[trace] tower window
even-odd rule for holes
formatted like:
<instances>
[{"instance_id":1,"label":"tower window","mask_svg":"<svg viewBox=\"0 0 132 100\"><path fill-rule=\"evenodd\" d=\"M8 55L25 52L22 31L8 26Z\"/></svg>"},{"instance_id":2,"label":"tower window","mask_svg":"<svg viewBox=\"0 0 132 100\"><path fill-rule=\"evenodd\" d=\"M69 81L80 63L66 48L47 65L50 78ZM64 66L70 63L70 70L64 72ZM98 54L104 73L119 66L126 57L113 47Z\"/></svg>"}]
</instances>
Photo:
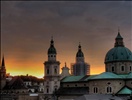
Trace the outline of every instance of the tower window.
<instances>
[{"instance_id":1,"label":"tower window","mask_svg":"<svg viewBox=\"0 0 132 100\"><path fill-rule=\"evenodd\" d=\"M56 55L53 56L56 57Z\"/></svg>"},{"instance_id":2,"label":"tower window","mask_svg":"<svg viewBox=\"0 0 132 100\"><path fill-rule=\"evenodd\" d=\"M124 66L121 66L121 71L124 71Z\"/></svg>"},{"instance_id":3,"label":"tower window","mask_svg":"<svg viewBox=\"0 0 132 100\"><path fill-rule=\"evenodd\" d=\"M47 69L47 74L49 74L49 69Z\"/></svg>"},{"instance_id":4,"label":"tower window","mask_svg":"<svg viewBox=\"0 0 132 100\"><path fill-rule=\"evenodd\" d=\"M50 56L53 57L53 55Z\"/></svg>"},{"instance_id":5,"label":"tower window","mask_svg":"<svg viewBox=\"0 0 132 100\"><path fill-rule=\"evenodd\" d=\"M132 71L132 67L130 65L130 71Z\"/></svg>"},{"instance_id":6,"label":"tower window","mask_svg":"<svg viewBox=\"0 0 132 100\"><path fill-rule=\"evenodd\" d=\"M55 67L54 71L56 75L57 73L57 69Z\"/></svg>"}]
</instances>

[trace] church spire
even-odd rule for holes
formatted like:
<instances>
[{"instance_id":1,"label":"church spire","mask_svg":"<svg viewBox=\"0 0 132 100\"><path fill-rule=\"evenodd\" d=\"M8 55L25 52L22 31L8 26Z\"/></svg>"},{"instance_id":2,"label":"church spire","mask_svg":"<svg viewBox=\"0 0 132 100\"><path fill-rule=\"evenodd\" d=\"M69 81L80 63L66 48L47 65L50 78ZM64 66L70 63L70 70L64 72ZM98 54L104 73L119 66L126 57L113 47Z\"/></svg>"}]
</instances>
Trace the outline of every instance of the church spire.
<instances>
[{"instance_id":1,"label":"church spire","mask_svg":"<svg viewBox=\"0 0 132 100\"><path fill-rule=\"evenodd\" d=\"M0 66L5 67L5 65L4 54L2 60L2 65Z\"/></svg>"},{"instance_id":2,"label":"church spire","mask_svg":"<svg viewBox=\"0 0 132 100\"><path fill-rule=\"evenodd\" d=\"M120 36L120 31L118 27L118 34L116 38L115 39L115 47L120 47L118 46L124 47L123 39L121 35Z\"/></svg>"},{"instance_id":3,"label":"church spire","mask_svg":"<svg viewBox=\"0 0 132 100\"><path fill-rule=\"evenodd\" d=\"M48 50L48 61L56 61L56 54L57 56L56 47L55 49L54 44L53 37L51 37L50 46Z\"/></svg>"}]
</instances>

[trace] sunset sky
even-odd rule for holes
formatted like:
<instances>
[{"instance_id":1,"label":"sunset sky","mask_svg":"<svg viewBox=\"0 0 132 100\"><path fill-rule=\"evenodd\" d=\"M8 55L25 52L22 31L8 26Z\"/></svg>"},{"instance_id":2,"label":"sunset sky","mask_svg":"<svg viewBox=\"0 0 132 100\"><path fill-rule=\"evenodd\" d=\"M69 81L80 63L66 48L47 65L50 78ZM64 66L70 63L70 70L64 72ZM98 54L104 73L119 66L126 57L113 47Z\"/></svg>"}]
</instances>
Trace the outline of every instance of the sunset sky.
<instances>
[{"instance_id":1,"label":"sunset sky","mask_svg":"<svg viewBox=\"0 0 132 100\"><path fill-rule=\"evenodd\" d=\"M75 58L78 48L79 42L81 42L83 52L85 57L85 61L90 64L91 68L91 74L98 74L105 71L104 59L106 54L110 49L114 47L115 38L118 32L118 27L120 28L120 32L124 40L125 46L132 51L132 8L132 1L114 1L116 2L110 1L54 1L56 2L50 1L1 1L1 45L2 50L1 54L5 56L5 60L7 72L13 75L27 75L25 74L33 75L39 77L44 77L44 67L43 63L47 60L47 51L50 45L51 36L53 36L55 44L55 47L57 51L57 60L61 62L60 67L63 67L65 62L70 69L70 64L75 62Z\"/></svg>"}]
</instances>

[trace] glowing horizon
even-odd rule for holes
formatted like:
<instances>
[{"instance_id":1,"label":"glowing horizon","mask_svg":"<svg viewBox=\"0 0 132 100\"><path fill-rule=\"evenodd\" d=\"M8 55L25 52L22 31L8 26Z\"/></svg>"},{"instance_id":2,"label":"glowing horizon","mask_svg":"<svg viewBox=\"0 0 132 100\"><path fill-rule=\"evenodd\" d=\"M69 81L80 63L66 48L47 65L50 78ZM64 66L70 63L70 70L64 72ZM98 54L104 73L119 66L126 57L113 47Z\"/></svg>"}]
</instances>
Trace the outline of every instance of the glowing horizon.
<instances>
[{"instance_id":1,"label":"glowing horizon","mask_svg":"<svg viewBox=\"0 0 132 100\"><path fill-rule=\"evenodd\" d=\"M75 63L75 58L78 48L79 42L81 42L82 49L85 58L85 62L89 63L91 68L90 73L93 74L98 74L105 71L105 66L104 61L106 53L112 48L114 47L115 38L118 33L118 26L120 29L120 33L124 40L124 45L132 51L132 20L131 12L132 6L132 1L117 1L113 2L113 1L108 2L102 1L74 1L72 2L68 1L58 2L60 1L55 2L47 1L46 2L40 1L1 1L1 54L4 54L5 58L5 61L7 72L13 75L27 74L39 77L44 77L44 64L43 66L44 61L47 61L47 51L50 45L51 36L53 36L55 47L57 51L57 60L61 62L60 68L63 67L65 62L70 69L71 63Z\"/></svg>"}]
</instances>

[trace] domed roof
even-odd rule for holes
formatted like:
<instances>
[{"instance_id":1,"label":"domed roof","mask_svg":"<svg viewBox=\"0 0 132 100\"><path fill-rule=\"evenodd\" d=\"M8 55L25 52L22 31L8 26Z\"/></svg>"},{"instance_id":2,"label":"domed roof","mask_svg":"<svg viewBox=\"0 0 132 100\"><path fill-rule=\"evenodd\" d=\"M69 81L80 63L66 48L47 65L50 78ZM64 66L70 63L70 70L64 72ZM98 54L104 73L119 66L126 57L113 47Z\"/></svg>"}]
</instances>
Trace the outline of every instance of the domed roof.
<instances>
[{"instance_id":1,"label":"domed roof","mask_svg":"<svg viewBox=\"0 0 132 100\"><path fill-rule=\"evenodd\" d=\"M124 46L123 39L120 34L119 32L116 38L115 47L109 50L106 55L105 59L105 63L111 62L126 61L132 61L132 53L129 49Z\"/></svg>"},{"instance_id":2,"label":"domed roof","mask_svg":"<svg viewBox=\"0 0 132 100\"><path fill-rule=\"evenodd\" d=\"M81 45L79 43L78 49L78 53L77 51L76 57L84 57L84 55L81 49Z\"/></svg>"},{"instance_id":3,"label":"domed roof","mask_svg":"<svg viewBox=\"0 0 132 100\"><path fill-rule=\"evenodd\" d=\"M105 59L105 63L117 61L132 61L132 53L128 48L124 47L115 47L111 49L111 51L110 49L106 55Z\"/></svg>"},{"instance_id":4,"label":"domed roof","mask_svg":"<svg viewBox=\"0 0 132 100\"><path fill-rule=\"evenodd\" d=\"M54 46L54 42L52 38L51 42L50 47L48 50L48 54L57 54L56 51L55 47Z\"/></svg>"}]
</instances>

